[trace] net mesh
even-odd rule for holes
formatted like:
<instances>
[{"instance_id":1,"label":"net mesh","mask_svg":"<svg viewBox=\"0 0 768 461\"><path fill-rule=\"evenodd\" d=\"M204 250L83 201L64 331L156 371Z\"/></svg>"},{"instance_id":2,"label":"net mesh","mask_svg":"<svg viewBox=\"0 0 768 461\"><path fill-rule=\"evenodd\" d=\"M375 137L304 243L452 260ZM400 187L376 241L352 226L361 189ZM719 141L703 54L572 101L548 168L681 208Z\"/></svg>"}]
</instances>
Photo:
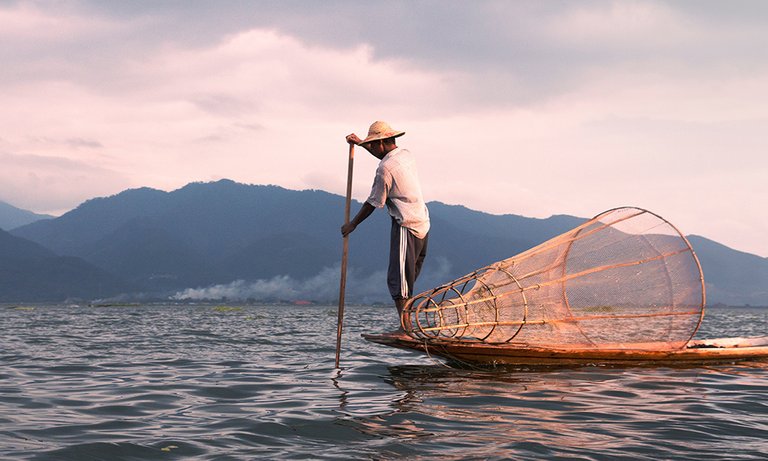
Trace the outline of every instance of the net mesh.
<instances>
[{"instance_id":1,"label":"net mesh","mask_svg":"<svg viewBox=\"0 0 768 461\"><path fill-rule=\"evenodd\" d=\"M618 208L603 213L580 226L518 255L485 267L458 279L412 298L403 311L402 323L409 336L428 342L461 341L527 347L544 347L564 349L624 349L663 350L683 348L696 332L703 317L705 300L703 275L694 251L681 233L667 221L648 211L636 208Z\"/></svg>"}]
</instances>

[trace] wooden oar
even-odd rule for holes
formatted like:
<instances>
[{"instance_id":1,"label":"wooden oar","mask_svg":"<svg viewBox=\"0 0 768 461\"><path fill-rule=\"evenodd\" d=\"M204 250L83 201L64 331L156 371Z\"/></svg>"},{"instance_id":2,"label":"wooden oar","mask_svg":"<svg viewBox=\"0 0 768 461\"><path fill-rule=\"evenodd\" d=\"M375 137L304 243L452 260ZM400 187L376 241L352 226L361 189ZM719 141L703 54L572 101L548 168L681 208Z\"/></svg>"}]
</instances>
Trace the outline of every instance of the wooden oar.
<instances>
[{"instance_id":1,"label":"wooden oar","mask_svg":"<svg viewBox=\"0 0 768 461\"><path fill-rule=\"evenodd\" d=\"M339 369L343 319L345 300L345 292L348 252L348 246L349 235L343 236L343 247L341 269L339 303L337 329L337 339L335 361L335 367ZM349 150L348 171L347 182L345 212L345 224L350 223L350 215L351 197L354 155L354 144L349 144Z\"/></svg>"}]
</instances>

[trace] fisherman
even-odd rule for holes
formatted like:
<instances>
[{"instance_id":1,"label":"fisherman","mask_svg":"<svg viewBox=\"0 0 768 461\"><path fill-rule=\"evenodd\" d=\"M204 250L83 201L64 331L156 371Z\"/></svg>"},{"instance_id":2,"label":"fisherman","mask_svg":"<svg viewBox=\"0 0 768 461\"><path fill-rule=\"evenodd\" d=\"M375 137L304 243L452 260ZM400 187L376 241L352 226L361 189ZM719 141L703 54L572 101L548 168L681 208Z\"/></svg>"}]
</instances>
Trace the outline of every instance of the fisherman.
<instances>
[{"instance_id":1,"label":"fisherman","mask_svg":"<svg viewBox=\"0 0 768 461\"><path fill-rule=\"evenodd\" d=\"M411 152L396 145L396 138L402 136L406 132L393 130L387 122L376 121L369 128L368 136L362 141L354 132L346 137L346 141L350 144L360 145L380 161L376 173L370 195L354 218L348 223L341 227L341 235L346 236L355 230L357 226L370 216L375 209L386 205L391 218L390 254L387 280L388 288L396 306L399 318L408 299L413 296L413 286L420 272L427 251L428 235L430 228L429 214L423 198L417 174L415 158Z\"/></svg>"}]
</instances>

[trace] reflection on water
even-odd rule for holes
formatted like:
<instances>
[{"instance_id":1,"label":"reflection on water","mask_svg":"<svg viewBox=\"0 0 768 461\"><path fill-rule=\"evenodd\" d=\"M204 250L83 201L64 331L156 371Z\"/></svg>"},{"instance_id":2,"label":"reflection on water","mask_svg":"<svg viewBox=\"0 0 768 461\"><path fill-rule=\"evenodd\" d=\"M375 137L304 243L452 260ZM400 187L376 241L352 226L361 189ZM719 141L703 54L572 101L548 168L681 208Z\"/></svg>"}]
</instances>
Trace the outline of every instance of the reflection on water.
<instances>
[{"instance_id":1,"label":"reflection on water","mask_svg":"<svg viewBox=\"0 0 768 461\"><path fill-rule=\"evenodd\" d=\"M467 369L451 368L424 355L364 342L359 335L390 329L395 320L390 308L348 307L340 370L333 370L336 314L334 307L236 306L242 309L216 309L212 306L133 307L107 309L50 307L5 311L0 327L0 459L254 459L265 458L360 459L615 459L764 459L768 452L768 362L692 367L591 367ZM768 335L768 309L710 310L699 337Z\"/></svg>"},{"instance_id":2,"label":"reflection on water","mask_svg":"<svg viewBox=\"0 0 768 461\"><path fill-rule=\"evenodd\" d=\"M486 372L454 370L435 365L419 366L391 366L386 380L403 394L393 402L391 411L369 418L358 419L364 431L378 437L410 438L419 437L427 440L410 444L415 454L426 458L455 455L457 459L470 454L481 458L574 456L601 459L628 457L637 458L687 459L696 458L758 459L768 454L768 409L762 397L768 389L768 363L755 362L747 365L689 369L619 368L582 368L518 372ZM734 438L749 444L734 443ZM738 454L726 453L738 449Z\"/></svg>"}]
</instances>

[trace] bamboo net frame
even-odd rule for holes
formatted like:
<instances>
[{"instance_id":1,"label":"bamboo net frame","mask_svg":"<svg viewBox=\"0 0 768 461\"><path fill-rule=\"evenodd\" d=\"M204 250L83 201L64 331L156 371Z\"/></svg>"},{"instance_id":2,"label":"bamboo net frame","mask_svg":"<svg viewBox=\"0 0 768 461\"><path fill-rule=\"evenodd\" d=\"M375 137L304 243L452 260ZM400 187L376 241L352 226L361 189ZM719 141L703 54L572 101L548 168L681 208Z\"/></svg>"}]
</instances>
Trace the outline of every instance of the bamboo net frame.
<instances>
[{"instance_id":1,"label":"bamboo net frame","mask_svg":"<svg viewBox=\"0 0 768 461\"><path fill-rule=\"evenodd\" d=\"M625 349L666 350L684 348L698 329L704 314L705 288L701 266L690 243L676 227L656 214L639 208L625 207L609 210L573 229L520 254L485 267L410 299L402 312L401 323L407 334L425 342L457 341L573 349Z\"/></svg>"}]
</instances>

